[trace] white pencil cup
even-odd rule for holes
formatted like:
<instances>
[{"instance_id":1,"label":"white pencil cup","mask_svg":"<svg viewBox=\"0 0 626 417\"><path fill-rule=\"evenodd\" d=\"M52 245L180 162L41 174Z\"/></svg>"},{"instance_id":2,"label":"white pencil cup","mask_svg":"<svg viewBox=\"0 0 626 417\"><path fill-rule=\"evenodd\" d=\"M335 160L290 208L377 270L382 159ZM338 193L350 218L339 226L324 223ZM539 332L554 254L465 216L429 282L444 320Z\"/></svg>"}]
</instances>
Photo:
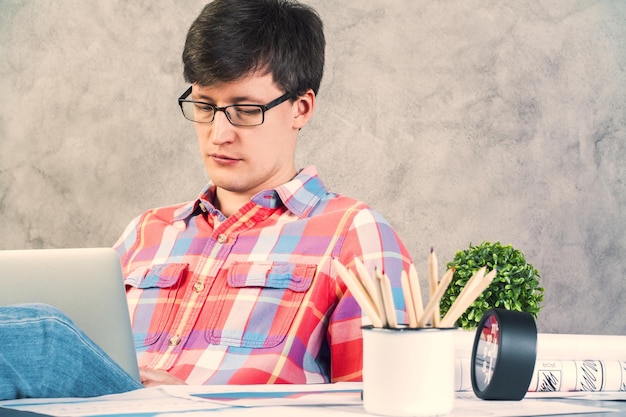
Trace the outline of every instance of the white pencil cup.
<instances>
[{"instance_id":1,"label":"white pencil cup","mask_svg":"<svg viewBox=\"0 0 626 417\"><path fill-rule=\"evenodd\" d=\"M416 329L405 327L394 329L363 326L363 397L365 410L369 413L390 416L443 416L449 414L453 409L455 393L454 382L455 377L454 356L454 328L426 328Z\"/></svg>"}]
</instances>

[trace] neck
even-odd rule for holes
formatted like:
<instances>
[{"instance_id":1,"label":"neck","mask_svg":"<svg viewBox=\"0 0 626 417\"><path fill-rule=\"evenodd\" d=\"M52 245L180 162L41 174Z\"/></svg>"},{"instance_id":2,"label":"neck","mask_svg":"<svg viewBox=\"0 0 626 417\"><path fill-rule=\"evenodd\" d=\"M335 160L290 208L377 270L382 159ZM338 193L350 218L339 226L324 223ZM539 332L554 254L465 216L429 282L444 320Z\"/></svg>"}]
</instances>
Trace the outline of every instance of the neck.
<instances>
[{"instance_id":1,"label":"neck","mask_svg":"<svg viewBox=\"0 0 626 417\"><path fill-rule=\"evenodd\" d=\"M218 188L215 195L215 200L213 203L216 208L221 211L224 216L229 217L237 212L244 205L249 202L252 196L236 193L231 192L224 189Z\"/></svg>"},{"instance_id":2,"label":"neck","mask_svg":"<svg viewBox=\"0 0 626 417\"><path fill-rule=\"evenodd\" d=\"M253 190L249 190L246 192L241 192L229 190L218 186L215 192L213 204L217 209L221 211L224 216L228 217L234 214L240 210L240 208L249 202L253 196L263 189L272 189L292 180L297 174L294 168L294 173L288 177L278 180L273 181L273 185L269 185L272 183L267 183L262 187L258 187Z\"/></svg>"}]
</instances>

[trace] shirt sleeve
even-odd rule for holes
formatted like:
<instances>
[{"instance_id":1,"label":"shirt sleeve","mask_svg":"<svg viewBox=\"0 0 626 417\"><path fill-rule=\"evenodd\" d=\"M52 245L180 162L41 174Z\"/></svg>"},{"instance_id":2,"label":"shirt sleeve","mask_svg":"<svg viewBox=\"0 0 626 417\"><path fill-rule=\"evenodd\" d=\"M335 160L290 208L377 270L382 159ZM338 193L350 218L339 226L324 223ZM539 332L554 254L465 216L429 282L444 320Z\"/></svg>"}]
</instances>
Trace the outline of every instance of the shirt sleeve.
<instances>
[{"instance_id":1,"label":"shirt sleeve","mask_svg":"<svg viewBox=\"0 0 626 417\"><path fill-rule=\"evenodd\" d=\"M126 260L131 250L135 245L137 241L138 231L139 226L144 216L141 215L134 218L127 226L122 234L118 239L113 246L113 248L118 254L121 260L123 269L125 273L127 272L125 268Z\"/></svg>"},{"instance_id":2,"label":"shirt sleeve","mask_svg":"<svg viewBox=\"0 0 626 417\"><path fill-rule=\"evenodd\" d=\"M351 224L339 249L338 261L350 269L355 270L354 258L359 257L373 278L375 270L386 273L391 281L396 314L399 323L406 323L406 318L401 283L401 270L408 271L412 261L407 249L391 225L378 213L370 209L365 209L358 212ZM331 358L331 382L346 381L360 381L362 377L362 338L361 327L370 323L364 320L361 309L333 267L331 267L331 274L336 284L338 303L330 318L328 336Z\"/></svg>"}]
</instances>

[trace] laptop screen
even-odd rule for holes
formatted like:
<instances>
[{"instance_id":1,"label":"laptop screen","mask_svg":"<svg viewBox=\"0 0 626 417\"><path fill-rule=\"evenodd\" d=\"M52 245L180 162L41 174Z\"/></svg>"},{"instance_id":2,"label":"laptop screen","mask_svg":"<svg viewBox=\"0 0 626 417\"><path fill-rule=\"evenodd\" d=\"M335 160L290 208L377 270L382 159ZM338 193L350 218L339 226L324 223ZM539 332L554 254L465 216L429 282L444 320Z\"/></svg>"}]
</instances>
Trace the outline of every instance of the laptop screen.
<instances>
[{"instance_id":1,"label":"laptop screen","mask_svg":"<svg viewBox=\"0 0 626 417\"><path fill-rule=\"evenodd\" d=\"M134 347L120 261L116 252L110 248L81 248L70 249L4 250L0 252L0 305L6 305L37 302L52 305L62 311L115 361L139 382L139 376L136 353Z\"/></svg>"}]
</instances>

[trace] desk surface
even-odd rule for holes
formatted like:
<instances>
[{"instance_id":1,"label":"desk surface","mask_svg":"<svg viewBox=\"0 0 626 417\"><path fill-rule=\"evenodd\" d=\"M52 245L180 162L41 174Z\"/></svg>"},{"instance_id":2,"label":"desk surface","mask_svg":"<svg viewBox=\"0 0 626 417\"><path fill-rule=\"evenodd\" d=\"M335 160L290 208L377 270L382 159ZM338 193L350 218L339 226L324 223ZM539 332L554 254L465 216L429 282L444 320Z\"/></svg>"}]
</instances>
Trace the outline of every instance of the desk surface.
<instances>
[{"instance_id":1,"label":"desk surface","mask_svg":"<svg viewBox=\"0 0 626 417\"><path fill-rule=\"evenodd\" d=\"M109 415L138 415L149 417L195 415L210 416L214 414L220 417L270 415L274 417L317 417L321 415L331 415L335 417L353 417L357 415L368 415L363 408L360 383L341 383L322 385L206 386L174 386L143 389L128 393L85 399L48 399L34 400L28 399L0 402L0 407L39 413L44 415L81 417ZM505 402L480 400L471 392L458 392L451 417L479 416L484 417L516 417L540 415L611 417L626 415L626 392L610 393L598 393L592 396L564 398L535 398L539 395L530 395L522 401ZM0 408L0 416L8 415L8 410ZM617 398L621 401L610 400Z\"/></svg>"},{"instance_id":2,"label":"desk surface","mask_svg":"<svg viewBox=\"0 0 626 417\"><path fill-rule=\"evenodd\" d=\"M580 417L617 417L626 415L626 400L616 401L608 401L604 400L600 401L588 400L581 400L569 399L565 400L559 399L536 399L532 401L543 402L565 402L585 406L596 407L614 410L614 411L583 413L577 413L559 414L558 417L571 417L575 416Z\"/></svg>"}]
</instances>

